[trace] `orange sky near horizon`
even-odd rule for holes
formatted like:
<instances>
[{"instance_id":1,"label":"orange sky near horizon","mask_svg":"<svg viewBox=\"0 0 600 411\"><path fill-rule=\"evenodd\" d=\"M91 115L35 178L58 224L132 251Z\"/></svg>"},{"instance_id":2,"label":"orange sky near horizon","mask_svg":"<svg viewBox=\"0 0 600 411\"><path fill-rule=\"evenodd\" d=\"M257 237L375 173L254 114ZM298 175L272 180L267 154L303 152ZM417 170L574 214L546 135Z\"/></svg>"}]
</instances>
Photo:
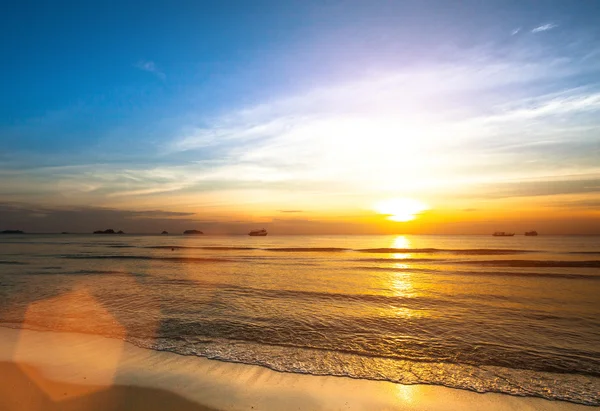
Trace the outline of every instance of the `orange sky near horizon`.
<instances>
[{"instance_id":1,"label":"orange sky near horizon","mask_svg":"<svg viewBox=\"0 0 600 411\"><path fill-rule=\"evenodd\" d=\"M600 77L599 26L587 10L572 3L549 15L544 6L480 2L438 10L424 4L398 1L337 7L309 2L280 2L298 13L240 3L215 20L210 11L180 5L170 10L182 18L167 21L164 31L154 31L150 25L120 20L113 11L103 18L117 28L114 33L96 32L97 27L83 22L95 13L84 12L64 26L60 11L53 19L23 7L23 15L36 14L49 28L21 34L23 19L7 17L2 29L14 40L4 52L13 70L4 78L5 110L0 110L0 229L20 229L30 232L87 232L109 228L142 233L199 229L208 233L242 233L264 226L272 233L365 234L487 234L491 232L536 230L545 234L600 234ZM249 24L241 29L237 17Z\"/></svg>"}]
</instances>

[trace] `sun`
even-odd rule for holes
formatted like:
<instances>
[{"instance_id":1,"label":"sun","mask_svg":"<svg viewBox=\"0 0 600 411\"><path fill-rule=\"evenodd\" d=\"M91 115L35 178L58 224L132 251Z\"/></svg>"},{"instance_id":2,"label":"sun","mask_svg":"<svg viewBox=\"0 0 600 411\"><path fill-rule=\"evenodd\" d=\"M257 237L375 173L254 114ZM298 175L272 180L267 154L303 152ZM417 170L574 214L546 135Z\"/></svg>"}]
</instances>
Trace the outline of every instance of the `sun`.
<instances>
[{"instance_id":1,"label":"sun","mask_svg":"<svg viewBox=\"0 0 600 411\"><path fill-rule=\"evenodd\" d=\"M374 207L374 210L383 215L387 215L389 220L400 222L406 222L414 220L418 214L429 209L429 206L421 201L409 198L397 198L377 202Z\"/></svg>"}]
</instances>

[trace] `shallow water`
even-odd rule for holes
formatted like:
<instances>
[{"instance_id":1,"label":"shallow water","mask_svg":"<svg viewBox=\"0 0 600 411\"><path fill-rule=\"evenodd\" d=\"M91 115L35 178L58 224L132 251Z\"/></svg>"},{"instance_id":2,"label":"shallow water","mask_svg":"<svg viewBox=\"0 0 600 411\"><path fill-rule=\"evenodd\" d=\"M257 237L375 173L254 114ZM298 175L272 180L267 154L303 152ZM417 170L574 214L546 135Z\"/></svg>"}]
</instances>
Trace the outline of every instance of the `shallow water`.
<instances>
[{"instance_id":1,"label":"shallow water","mask_svg":"<svg viewBox=\"0 0 600 411\"><path fill-rule=\"evenodd\" d=\"M280 371L384 380L406 383L429 383L484 392L492 391L600 405L600 237L385 236L192 236L5 235L0 237L0 325L96 333L124 339L147 348L266 366Z\"/></svg>"}]
</instances>

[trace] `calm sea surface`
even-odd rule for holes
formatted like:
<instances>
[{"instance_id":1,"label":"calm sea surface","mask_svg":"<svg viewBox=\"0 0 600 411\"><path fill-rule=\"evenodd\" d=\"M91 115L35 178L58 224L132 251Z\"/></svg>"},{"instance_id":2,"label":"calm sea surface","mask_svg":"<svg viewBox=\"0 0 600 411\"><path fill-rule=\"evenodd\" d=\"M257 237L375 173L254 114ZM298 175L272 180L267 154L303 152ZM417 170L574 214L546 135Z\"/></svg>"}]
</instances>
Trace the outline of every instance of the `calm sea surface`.
<instances>
[{"instance_id":1,"label":"calm sea surface","mask_svg":"<svg viewBox=\"0 0 600 411\"><path fill-rule=\"evenodd\" d=\"M65 330L106 335L152 349L265 366L278 371L441 385L483 392L499 392L600 405L600 237L385 236L200 236L4 235L0 237L0 325L46 330Z\"/></svg>"}]
</instances>

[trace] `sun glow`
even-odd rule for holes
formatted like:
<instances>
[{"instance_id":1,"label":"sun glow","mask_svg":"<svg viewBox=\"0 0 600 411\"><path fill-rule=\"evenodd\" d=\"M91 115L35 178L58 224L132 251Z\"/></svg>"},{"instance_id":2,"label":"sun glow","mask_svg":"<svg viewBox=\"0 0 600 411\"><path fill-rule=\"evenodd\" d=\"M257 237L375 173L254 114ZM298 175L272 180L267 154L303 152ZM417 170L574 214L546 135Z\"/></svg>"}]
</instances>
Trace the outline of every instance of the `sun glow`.
<instances>
[{"instance_id":1,"label":"sun glow","mask_svg":"<svg viewBox=\"0 0 600 411\"><path fill-rule=\"evenodd\" d=\"M397 198L395 199L385 200L378 203L374 206L375 211L383 215L387 215L389 220L400 222L406 222L414 220L418 214L429 209L428 205L418 200L407 198Z\"/></svg>"},{"instance_id":2,"label":"sun glow","mask_svg":"<svg viewBox=\"0 0 600 411\"><path fill-rule=\"evenodd\" d=\"M405 236L399 236L395 238L390 247L393 248L406 250L411 248L411 243ZM403 259L407 259L411 258L411 253L395 253L391 255L391 257L398 260ZM395 268L404 269L408 268L408 264L397 263L393 265Z\"/></svg>"}]
</instances>

